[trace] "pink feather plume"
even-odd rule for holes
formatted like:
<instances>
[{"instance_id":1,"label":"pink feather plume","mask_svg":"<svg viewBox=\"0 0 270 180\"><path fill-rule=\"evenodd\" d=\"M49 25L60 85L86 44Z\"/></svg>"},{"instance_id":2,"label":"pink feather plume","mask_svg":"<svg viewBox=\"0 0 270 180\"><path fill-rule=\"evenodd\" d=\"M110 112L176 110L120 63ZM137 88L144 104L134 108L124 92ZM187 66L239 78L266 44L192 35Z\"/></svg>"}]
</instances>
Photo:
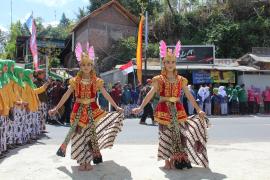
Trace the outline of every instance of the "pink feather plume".
<instances>
[{"instance_id":1,"label":"pink feather plume","mask_svg":"<svg viewBox=\"0 0 270 180\"><path fill-rule=\"evenodd\" d=\"M81 44L82 43L77 43L75 50L75 54L78 61L79 63L81 61L83 50Z\"/></svg>"},{"instance_id":2,"label":"pink feather plume","mask_svg":"<svg viewBox=\"0 0 270 180\"><path fill-rule=\"evenodd\" d=\"M181 48L181 44L179 40L176 45L174 50L174 54L176 58L179 58Z\"/></svg>"},{"instance_id":3,"label":"pink feather plume","mask_svg":"<svg viewBox=\"0 0 270 180\"><path fill-rule=\"evenodd\" d=\"M160 52L160 57L162 58L166 57L167 51L167 47L166 43L162 40L161 42L160 40L160 48L159 46Z\"/></svg>"},{"instance_id":4,"label":"pink feather plume","mask_svg":"<svg viewBox=\"0 0 270 180\"><path fill-rule=\"evenodd\" d=\"M91 47L87 49L89 58L94 61L95 57L94 48L92 45Z\"/></svg>"}]
</instances>

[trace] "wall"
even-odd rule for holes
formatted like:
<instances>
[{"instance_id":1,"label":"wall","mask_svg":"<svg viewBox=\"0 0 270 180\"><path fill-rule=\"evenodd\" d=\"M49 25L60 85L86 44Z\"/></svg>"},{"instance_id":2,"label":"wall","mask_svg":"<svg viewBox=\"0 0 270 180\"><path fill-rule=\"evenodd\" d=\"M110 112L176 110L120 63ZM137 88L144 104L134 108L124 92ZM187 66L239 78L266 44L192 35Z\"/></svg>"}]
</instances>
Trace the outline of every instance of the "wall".
<instances>
[{"instance_id":1,"label":"wall","mask_svg":"<svg viewBox=\"0 0 270 180\"><path fill-rule=\"evenodd\" d=\"M111 88L112 85L117 82L120 81L122 85L127 83L127 76L124 76L122 72L119 70L113 70L103 73L101 73L100 76L104 81L105 82L105 86Z\"/></svg>"},{"instance_id":2,"label":"wall","mask_svg":"<svg viewBox=\"0 0 270 180\"><path fill-rule=\"evenodd\" d=\"M255 85L253 86L258 87L262 90L261 91L265 90L266 85L267 86L270 86L270 74L246 74L242 75L239 75L238 78L238 84L243 84L244 82L246 89L247 89L251 87L251 85Z\"/></svg>"}]
</instances>

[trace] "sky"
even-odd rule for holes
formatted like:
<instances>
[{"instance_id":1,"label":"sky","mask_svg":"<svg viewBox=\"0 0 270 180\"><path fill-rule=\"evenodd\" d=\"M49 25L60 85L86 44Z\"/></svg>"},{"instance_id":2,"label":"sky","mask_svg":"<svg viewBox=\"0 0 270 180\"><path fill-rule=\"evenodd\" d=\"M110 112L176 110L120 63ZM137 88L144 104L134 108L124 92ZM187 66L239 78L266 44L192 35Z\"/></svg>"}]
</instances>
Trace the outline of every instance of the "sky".
<instances>
[{"instance_id":1,"label":"sky","mask_svg":"<svg viewBox=\"0 0 270 180\"><path fill-rule=\"evenodd\" d=\"M12 23L20 20L23 24L33 11L33 17L42 17L44 26L49 24L54 25L58 23L61 17L63 12L64 12L67 18L72 19L76 19L76 14L78 11L79 7L81 8L85 7L89 4L89 0L5 0L0 0L0 29L6 31L9 29L11 22L11 1L12 1Z\"/></svg>"}]
</instances>

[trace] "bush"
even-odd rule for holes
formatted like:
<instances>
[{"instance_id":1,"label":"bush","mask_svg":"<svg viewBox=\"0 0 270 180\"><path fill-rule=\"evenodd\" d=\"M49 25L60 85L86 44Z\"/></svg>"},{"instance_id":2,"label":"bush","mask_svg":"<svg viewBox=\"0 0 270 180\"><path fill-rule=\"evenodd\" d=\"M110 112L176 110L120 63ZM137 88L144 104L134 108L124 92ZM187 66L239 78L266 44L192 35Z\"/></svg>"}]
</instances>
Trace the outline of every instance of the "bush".
<instances>
[{"instance_id":1,"label":"bush","mask_svg":"<svg viewBox=\"0 0 270 180\"><path fill-rule=\"evenodd\" d=\"M52 68L56 68L60 66L60 59L56 57L54 57L50 60L49 67Z\"/></svg>"}]
</instances>

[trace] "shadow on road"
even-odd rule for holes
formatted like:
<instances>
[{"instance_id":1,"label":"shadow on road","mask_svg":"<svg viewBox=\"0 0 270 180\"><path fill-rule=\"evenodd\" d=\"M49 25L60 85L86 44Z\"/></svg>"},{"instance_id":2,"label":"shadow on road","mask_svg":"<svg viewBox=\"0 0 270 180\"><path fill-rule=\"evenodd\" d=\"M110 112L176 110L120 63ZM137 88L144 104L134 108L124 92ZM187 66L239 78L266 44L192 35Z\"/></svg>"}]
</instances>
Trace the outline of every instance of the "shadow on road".
<instances>
[{"instance_id":1,"label":"shadow on road","mask_svg":"<svg viewBox=\"0 0 270 180\"><path fill-rule=\"evenodd\" d=\"M173 169L175 170L169 170L169 171L162 168L159 168L166 174L165 177L171 180L187 179L190 180L199 180L203 179L214 180L221 180L227 178L227 176L226 175L210 171L212 170L208 168L193 167L192 169L186 170L188 169L183 170L179 170Z\"/></svg>"},{"instance_id":2,"label":"shadow on road","mask_svg":"<svg viewBox=\"0 0 270 180\"><path fill-rule=\"evenodd\" d=\"M63 172L69 176L74 180L90 180L88 179L95 180L130 180L132 179L131 174L131 173L126 167L118 165L118 164L113 161L106 161L101 164L97 165L95 165L93 170L89 171L78 171L78 166L72 166L71 168L71 172L64 166L63 166L56 168L60 171Z\"/></svg>"},{"instance_id":3,"label":"shadow on road","mask_svg":"<svg viewBox=\"0 0 270 180\"><path fill-rule=\"evenodd\" d=\"M46 145L46 143L42 142L41 141L45 139L48 140L46 139L51 139L51 137L50 137L46 134L41 134L38 140L33 140L32 143L24 144L25 145L15 146L17 147L13 149L9 149L7 153L5 153L3 158L1 159L0 160L0 164L6 160L8 158L16 154L18 154L19 151L23 149L29 148L30 146L37 145L37 144L40 145Z\"/></svg>"}]
</instances>

